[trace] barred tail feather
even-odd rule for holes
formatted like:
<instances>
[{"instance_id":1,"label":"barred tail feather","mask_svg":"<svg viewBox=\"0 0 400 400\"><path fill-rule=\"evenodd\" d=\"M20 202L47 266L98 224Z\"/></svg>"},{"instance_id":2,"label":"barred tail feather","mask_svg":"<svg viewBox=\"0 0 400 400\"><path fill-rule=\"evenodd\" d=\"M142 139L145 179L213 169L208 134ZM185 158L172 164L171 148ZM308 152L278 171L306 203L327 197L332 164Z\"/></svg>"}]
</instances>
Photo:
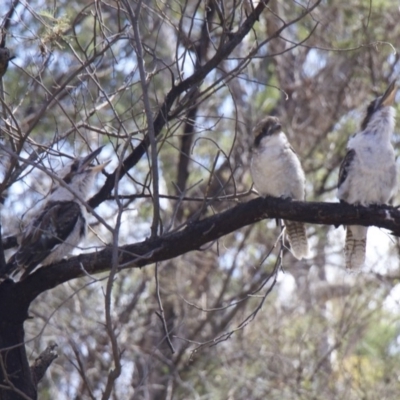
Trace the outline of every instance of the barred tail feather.
<instances>
[{"instance_id":1,"label":"barred tail feather","mask_svg":"<svg viewBox=\"0 0 400 400\"><path fill-rule=\"evenodd\" d=\"M347 226L346 231L345 248L344 246L345 262L347 269L356 270L362 267L365 263L366 251L367 228L360 226Z\"/></svg>"},{"instance_id":2,"label":"barred tail feather","mask_svg":"<svg viewBox=\"0 0 400 400\"><path fill-rule=\"evenodd\" d=\"M286 235L290 244L292 255L298 259L307 258L309 255L309 247L306 232L305 226L303 223L299 222L285 220L284 222L286 229Z\"/></svg>"}]
</instances>

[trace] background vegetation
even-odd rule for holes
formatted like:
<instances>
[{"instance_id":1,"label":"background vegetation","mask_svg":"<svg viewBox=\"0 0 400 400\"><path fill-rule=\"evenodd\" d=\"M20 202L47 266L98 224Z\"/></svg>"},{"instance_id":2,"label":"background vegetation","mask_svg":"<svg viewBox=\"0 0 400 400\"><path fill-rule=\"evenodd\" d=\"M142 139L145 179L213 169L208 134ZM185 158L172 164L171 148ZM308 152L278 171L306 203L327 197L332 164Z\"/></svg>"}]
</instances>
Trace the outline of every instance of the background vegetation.
<instances>
[{"instance_id":1,"label":"background vegetation","mask_svg":"<svg viewBox=\"0 0 400 400\"><path fill-rule=\"evenodd\" d=\"M102 219L90 215L91 233L75 254L89 253L96 263L96 252L106 247L115 255L120 246L171 235L209 216L215 215L255 198L249 171L252 126L266 114L277 114L307 173L307 201L335 201L338 170L349 136L357 131L367 104L399 75L400 12L397 1L235 1L206 0L166 1L7 1L0 8L7 46L15 57L3 78L0 173L0 193L6 199L1 212L3 238L18 233L48 194L52 179L38 165L55 172L68 160L105 144L100 159L112 159L105 174L99 178L89 204ZM191 252L138 269L134 261L153 256L129 253L132 262L107 264L103 273L80 272L80 279L61 278L32 302L24 327L28 358L33 361L51 341L57 342L59 355L37 388L39 399L396 399L399 392L399 248L397 239L377 228L370 228L366 268L358 274L345 273L342 252L344 230L333 226L308 225L312 258L297 262L285 248L276 221L267 219L237 230ZM7 249L6 258L15 250Z\"/></svg>"}]
</instances>

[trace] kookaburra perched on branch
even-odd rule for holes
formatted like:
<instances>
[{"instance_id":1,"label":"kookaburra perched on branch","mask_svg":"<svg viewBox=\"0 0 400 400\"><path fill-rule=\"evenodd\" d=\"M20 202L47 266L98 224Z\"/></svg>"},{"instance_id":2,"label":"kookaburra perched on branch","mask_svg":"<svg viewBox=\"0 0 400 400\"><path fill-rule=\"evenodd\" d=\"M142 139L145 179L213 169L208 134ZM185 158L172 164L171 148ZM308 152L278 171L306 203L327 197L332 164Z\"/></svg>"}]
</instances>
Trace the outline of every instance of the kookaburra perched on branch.
<instances>
[{"instance_id":1,"label":"kookaburra perched on branch","mask_svg":"<svg viewBox=\"0 0 400 400\"><path fill-rule=\"evenodd\" d=\"M339 200L348 203L366 206L374 204L386 204L397 190L397 177L395 156L391 140L394 127L395 110L392 106L397 90L396 82L392 82L383 95L371 102L367 109L367 113L361 125L361 131L350 138L347 147L347 153L340 167L339 175L338 194ZM346 228L346 241L344 249L346 268L353 269L362 267L365 261L365 252L367 240L367 233L368 227L352 225Z\"/></svg>"},{"instance_id":2,"label":"kookaburra perched on branch","mask_svg":"<svg viewBox=\"0 0 400 400\"><path fill-rule=\"evenodd\" d=\"M338 198L347 203L366 206L374 204L386 204L397 191L397 175L394 149L391 143L391 139L395 123L395 111L392 105L396 96L397 87L394 80L389 86L384 94L371 102L367 109L366 115L361 125L361 131L350 138L347 147L348 151L340 167L338 187ZM355 269L362 267L365 261L367 227L359 226L347 226L344 252L346 268Z\"/></svg>"},{"instance_id":3,"label":"kookaburra perched on branch","mask_svg":"<svg viewBox=\"0 0 400 400\"><path fill-rule=\"evenodd\" d=\"M105 168L108 162L98 165L91 164L93 160L102 151L102 147L83 158L76 159L64 168L59 175L62 181L55 182L50 195L43 207L27 226L23 232L19 247L16 252L7 263L5 271L1 273L2 277L14 275L22 271L22 280L39 265L48 265L60 260L72 251L86 235L87 225L86 218L87 214L85 205L77 199L76 194L85 201L91 189L96 175Z\"/></svg>"},{"instance_id":4,"label":"kookaburra perched on branch","mask_svg":"<svg viewBox=\"0 0 400 400\"><path fill-rule=\"evenodd\" d=\"M268 196L290 198L297 200L304 200L305 196L305 176L299 160L296 154L292 148L286 136L282 131L279 119L275 117L269 116L259 122L255 127L253 131L255 138L252 151L251 172L255 187L262 196ZM286 234L290 244L292 254L298 259L308 256L309 250L305 227L303 223L285 220Z\"/></svg>"}]
</instances>

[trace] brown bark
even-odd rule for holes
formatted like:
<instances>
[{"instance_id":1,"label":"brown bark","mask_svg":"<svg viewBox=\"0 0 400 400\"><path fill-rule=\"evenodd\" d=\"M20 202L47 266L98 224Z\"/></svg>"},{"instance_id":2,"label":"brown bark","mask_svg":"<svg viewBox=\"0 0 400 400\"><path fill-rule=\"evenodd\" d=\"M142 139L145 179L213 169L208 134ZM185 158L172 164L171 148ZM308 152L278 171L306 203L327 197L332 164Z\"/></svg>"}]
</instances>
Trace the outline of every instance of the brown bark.
<instances>
[{"instance_id":1,"label":"brown bark","mask_svg":"<svg viewBox=\"0 0 400 400\"><path fill-rule=\"evenodd\" d=\"M120 247L119 264L124 268L139 268L156 262L168 260L179 256L191 251L199 251L203 245L214 241L245 226L255 223L264 219L271 219L280 218L314 224L335 225L359 225L368 226L373 225L390 230L393 235L400 236L400 211L396 208L389 206L374 206L368 207L356 206L339 203L300 202L268 197L250 200L218 214L191 223L181 230L137 243ZM15 284L14 291L21 293L21 301L30 302L41 293L62 283L85 275L85 273L93 274L109 270L111 264L112 248L110 247L98 252L77 256L48 267L42 268L22 281Z\"/></svg>"}]
</instances>

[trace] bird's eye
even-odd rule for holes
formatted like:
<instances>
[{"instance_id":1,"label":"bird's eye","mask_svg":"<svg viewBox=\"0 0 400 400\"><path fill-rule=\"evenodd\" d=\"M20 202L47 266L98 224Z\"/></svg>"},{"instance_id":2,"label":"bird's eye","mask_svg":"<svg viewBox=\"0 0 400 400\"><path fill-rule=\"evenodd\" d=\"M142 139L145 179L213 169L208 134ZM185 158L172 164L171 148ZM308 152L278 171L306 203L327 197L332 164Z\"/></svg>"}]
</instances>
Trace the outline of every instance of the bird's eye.
<instances>
[{"instance_id":1,"label":"bird's eye","mask_svg":"<svg viewBox=\"0 0 400 400\"><path fill-rule=\"evenodd\" d=\"M78 163L74 162L71 166L71 168L70 172L73 173L71 172L76 172L78 169Z\"/></svg>"},{"instance_id":2,"label":"bird's eye","mask_svg":"<svg viewBox=\"0 0 400 400\"><path fill-rule=\"evenodd\" d=\"M372 102L372 104L371 102L367 108L367 114L371 114L373 112L374 108L375 102Z\"/></svg>"},{"instance_id":3,"label":"bird's eye","mask_svg":"<svg viewBox=\"0 0 400 400\"><path fill-rule=\"evenodd\" d=\"M63 179L63 181L67 184L71 183L72 179L72 174L70 173L66 175Z\"/></svg>"},{"instance_id":4,"label":"bird's eye","mask_svg":"<svg viewBox=\"0 0 400 400\"><path fill-rule=\"evenodd\" d=\"M262 129L262 131L261 131L264 136L267 135L268 135L269 130L269 126L267 125L265 125Z\"/></svg>"}]
</instances>

